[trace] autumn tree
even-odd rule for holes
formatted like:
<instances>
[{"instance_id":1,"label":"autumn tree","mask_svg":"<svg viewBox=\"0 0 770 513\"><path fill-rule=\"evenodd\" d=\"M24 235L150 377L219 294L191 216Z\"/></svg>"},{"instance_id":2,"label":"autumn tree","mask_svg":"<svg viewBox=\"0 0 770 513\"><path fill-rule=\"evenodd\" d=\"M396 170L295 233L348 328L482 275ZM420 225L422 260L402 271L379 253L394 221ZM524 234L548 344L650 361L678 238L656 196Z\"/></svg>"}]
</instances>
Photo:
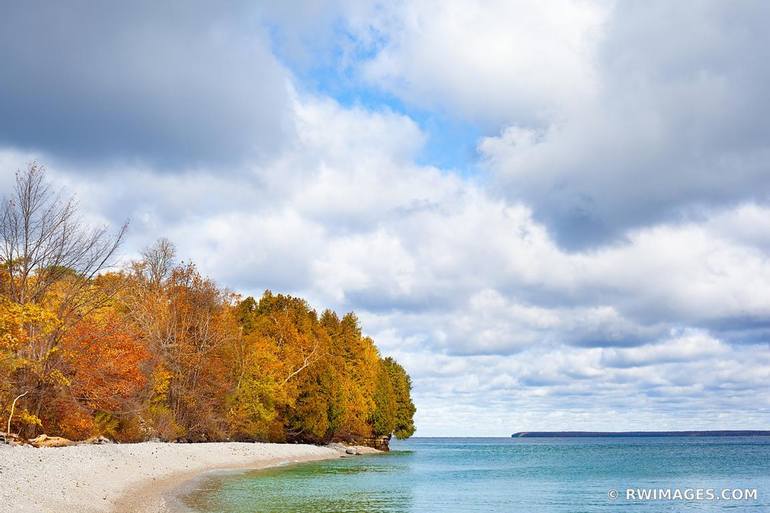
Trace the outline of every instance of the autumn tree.
<instances>
[{"instance_id":1,"label":"autumn tree","mask_svg":"<svg viewBox=\"0 0 770 513\"><path fill-rule=\"evenodd\" d=\"M404 439L412 436L415 432L414 417L416 409L411 397L411 392L412 386L411 379L403 367L394 358L388 357L383 360L382 364L388 375L390 381L393 400L393 427L392 432L398 439Z\"/></svg>"},{"instance_id":2,"label":"autumn tree","mask_svg":"<svg viewBox=\"0 0 770 513\"><path fill-rule=\"evenodd\" d=\"M227 417L231 431L237 439L266 440L281 440L285 439L282 420L278 418L279 411L288 401L283 384L283 366L280 360L279 347L274 339L257 330L259 323L257 311L258 303L253 298L249 297L238 302L234 310L239 329L231 354L233 388L227 398L228 408Z\"/></svg>"},{"instance_id":3,"label":"autumn tree","mask_svg":"<svg viewBox=\"0 0 770 513\"><path fill-rule=\"evenodd\" d=\"M213 282L201 275L193 264L176 264L174 246L163 239L144 252L144 258L133 266L132 285L126 300L126 306L137 329L151 350L153 357L150 385L148 416L154 433L165 438L211 439L223 436L225 428L223 399L228 389L226 363L223 359L230 345L235 341L237 330L228 293L219 290Z\"/></svg>"},{"instance_id":4,"label":"autumn tree","mask_svg":"<svg viewBox=\"0 0 770 513\"><path fill-rule=\"evenodd\" d=\"M24 413L31 431L35 430L46 401L69 384L61 369L63 363L59 349L60 342L69 329L104 303L110 295L108 291L92 288L93 279L109 265L125 234L126 226L122 226L115 235L105 227L87 229L79 219L74 198L65 199L60 191L55 191L46 180L44 167L32 162L24 172L17 172L15 186L10 197L6 198L0 208L0 290L8 307L16 311L14 323L20 323L24 336L12 346L4 349L3 380L11 394L27 392L20 411ZM7 404L9 397L5 396L2 402Z\"/></svg>"},{"instance_id":5,"label":"autumn tree","mask_svg":"<svg viewBox=\"0 0 770 513\"><path fill-rule=\"evenodd\" d=\"M365 440L375 436L409 436L413 430L412 417L414 409L409 396L411 385L403 369L391 359L382 360L373 340L362 335L358 319L351 312L340 319L333 311L325 311L320 317L301 299L268 292L258 301L247 297L234 308L240 328L234 366L236 370L235 388L230 401L230 423L240 437L261 439L318 442L334 440Z\"/></svg>"},{"instance_id":6,"label":"autumn tree","mask_svg":"<svg viewBox=\"0 0 770 513\"><path fill-rule=\"evenodd\" d=\"M11 427L28 436L43 428L48 434L79 438L102 435L126 442L158 437L165 440L218 440L227 439L312 442L365 441L374 436L406 438L414 432L411 380L402 367L391 358L382 358L373 340L365 336L354 313L340 317L329 309L320 315L303 299L267 291L258 300L236 296L202 275L194 264L177 261L175 245L163 238L142 252L141 258L119 271L108 269L125 232L125 225L113 235L105 228L89 229L79 220L74 199L66 199L46 182L43 168L34 163L16 177L15 189L0 207L0 404Z\"/></svg>"},{"instance_id":7,"label":"autumn tree","mask_svg":"<svg viewBox=\"0 0 770 513\"><path fill-rule=\"evenodd\" d=\"M378 370L379 355L370 339L363 337L357 317L352 313L348 313L340 319L334 312L328 311L323 314L321 322L330 335L332 342L332 351L341 373L340 421L335 436L342 439L365 438L372 435L372 416L375 410L374 395Z\"/></svg>"},{"instance_id":8,"label":"autumn tree","mask_svg":"<svg viewBox=\"0 0 770 513\"><path fill-rule=\"evenodd\" d=\"M375 408L372 417L372 421L374 433L379 436L389 436L394 432L395 428L396 401L394 395L393 386L388 368L380 362L379 362L374 395Z\"/></svg>"},{"instance_id":9,"label":"autumn tree","mask_svg":"<svg viewBox=\"0 0 770 513\"><path fill-rule=\"evenodd\" d=\"M324 358L328 351L328 337L318 322L317 316L303 300L282 295L274 295L268 290L258 302L249 298L240 303L238 308L243 336L244 353L248 355L239 369L239 378L235 393L240 401L240 413L252 412L251 420L263 423L263 434L266 422L276 421L282 423L282 430L287 438L304 438L318 440L325 438L329 427L322 393L316 393L322 367L326 366ZM270 401L265 401L267 389L272 392ZM270 432L275 432L274 425Z\"/></svg>"},{"instance_id":10,"label":"autumn tree","mask_svg":"<svg viewBox=\"0 0 770 513\"><path fill-rule=\"evenodd\" d=\"M136 430L136 410L142 405L138 399L146 384L146 378L141 367L149 357L149 352L136 331L119 312L112 308L105 308L97 314L83 320L68 331L61 343L65 375L70 382L70 394L58 396L50 407L58 421L58 431L65 436L74 439L100 435L121 439L131 439L141 435Z\"/></svg>"}]
</instances>

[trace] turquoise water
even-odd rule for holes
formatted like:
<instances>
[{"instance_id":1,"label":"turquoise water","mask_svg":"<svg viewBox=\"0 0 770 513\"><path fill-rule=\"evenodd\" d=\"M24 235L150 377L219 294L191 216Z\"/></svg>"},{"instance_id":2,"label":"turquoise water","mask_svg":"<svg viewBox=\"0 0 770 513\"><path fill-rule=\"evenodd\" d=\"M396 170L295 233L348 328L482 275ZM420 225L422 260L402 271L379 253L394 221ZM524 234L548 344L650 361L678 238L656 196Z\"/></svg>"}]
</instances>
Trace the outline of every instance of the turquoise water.
<instances>
[{"instance_id":1,"label":"turquoise water","mask_svg":"<svg viewBox=\"0 0 770 513\"><path fill-rule=\"evenodd\" d=\"M606 513L624 511L643 513L724 511L734 513L770 511L770 439L766 438L683 438L417 439L394 443L392 452L384 455L349 458L212 478L202 483L200 489L183 500L193 511L215 513L361 512L378 513L476 512L495 513ZM713 489L717 495L724 489L756 489L758 498L745 500L627 500L627 488L679 489L684 495L686 489ZM608 496L609 490L618 490L619 497L613 500Z\"/></svg>"}]
</instances>

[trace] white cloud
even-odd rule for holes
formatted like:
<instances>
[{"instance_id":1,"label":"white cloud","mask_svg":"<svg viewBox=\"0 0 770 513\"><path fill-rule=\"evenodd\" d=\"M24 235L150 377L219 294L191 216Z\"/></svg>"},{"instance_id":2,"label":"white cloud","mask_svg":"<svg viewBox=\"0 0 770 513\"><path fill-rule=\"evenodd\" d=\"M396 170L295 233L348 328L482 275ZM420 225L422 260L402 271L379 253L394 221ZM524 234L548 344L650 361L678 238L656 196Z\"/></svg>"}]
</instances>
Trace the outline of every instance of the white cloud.
<instances>
[{"instance_id":1,"label":"white cloud","mask_svg":"<svg viewBox=\"0 0 770 513\"><path fill-rule=\"evenodd\" d=\"M707 334L699 331L689 331L678 336L655 343L631 348L622 349L612 348L603 350L601 362L605 365L611 367L633 367L675 362L687 362L717 355L723 355L729 351L728 346Z\"/></svg>"},{"instance_id":2,"label":"white cloud","mask_svg":"<svg viewBox=\"0 0 770 513\"><path fill-rule=\"evenodd\" d=\"M374 56L361 65L363 77L374 87L383 87L419 105L447 110L456 115L494 125L518 120L528 123L540 123L573 104L594 95L597 87L593 59L606 8L587 1L563 0L548 2L466 0L458 2L427 1L385 3L376 17L351 19L354 31L363 42L372 37L376 51Z\"/></svg>"},{"instance_id":3,"label":"white cloud","mask_svg":"<svg viewBox=\"0 0 770 513\"><path fill-rule=\"evenodd\" d=\"M591 98L582 97L577 108L556 113L545 126L531 127L511 118L508 127L498 135L481 140L479 148L487 167L510 196L531 204L538 218L546 222L564 245L575 248L621 239L627 229L681 218L701 209L723 208L749 201L767 202L770 194L766 177L770 156L765 142L767 113L762 98L770 77L764 53L768 45L763 21L770 12L761 4L724 4L717 2L646 2L632 6L617 4L604 24L605 33L597 48L597 94Z\"/></svg>"},{"instance_id":4,"label":"white cloud","mask_svg":"<svg viewBox=\"0 0 770 513\"><path fill-rule=\"evenodd\" d=\"M420 434L506 434L514 430L760 427L769 421L770 269L763 130L764 115L748 113L741 103L757 97L764 74L747 81L739 57L758 37L753 23L742 40L732 41L716 3L689 10L660 4L621 9L586 2L532 3L461 3L400 3L375 6L384 19L372 23L367 7L342 4L355 47L343 59L371 50L364 63L343 62L409 102L481 123L505 125L503 131L478 144L493 178L465 176L416 162L428 135L410 116L387 108L347 107L323 95L307 92L296 76L281 84L276 105L281 139L268 157L232 167L212 163L170 171L160 164L115 163L81 168L65 156L7 148L0 152L0 187L7 192L14 170L35 156L49 165L53 179L76 192L89 220L96 222L132 220L127 256L161 235L176 241L181 257L190 258L223 286L257 295L265 288L302 295L317 306L356 311L385 354L397 355L414 377ZM563 246L564 238L595 240L595 227L615 234L611 244ZM677 38L673 28L690 10L701 28ZM661 31L659 39L644 39L651 31ZM681 207L678 217L663 213Z\"/></svg>"},{"instance_id":5,"label":"white cloud","mask_svg":"<svg viewBox=\"0 0 770 513\"><path fill-rule=\"evenodd\" d=\"M624 243L577 254L563 251L525 205L508 205L454 175L390 158L373 134L375 130L413 130L397 118L383 124L381 114L343 108L325 100L321 110L333 115L302 117L303 129L313 131L325 126L363 154L359 162L354 152L338 160L323 139L297 139L291 152L233 182L230 176L207 173L172 175L115 170L98 180L86 180L55 164L53 176L76 190L86 211L136 220L128 252L162 234L178 242L181 255L197 262L202 270L230 288L257 294L264 288L301 294L317 306L358 311L365 329L384 350L402 360L414 378L422 434L503 434L516 429L609 429L597 419L606 419L614 429L654 427L724 427L706 418L702 408L733 411L751 409L739 426L748 427L763 415L752 397L767 385L767 346L733 344L719 324L729 319L767 318L770 265L749 231L736 238L726 236L748 216L760 219L767 210L752 204L684 225L661 225L629 233ZM313 108L313 97L300 98L296 117ZM624 416L630 402L642 412L631 422ZM28 157L5 153L3 159L19 162ZM356 133L363 133L366 144L355 141ZM385 132L382 140L399 140ZM299 185L286 188L282 179ZM457 415L451 427L445 419ZM483 419L483 428L470 419ZM360 130L371 119L369 130Z\"/></svg>"},{"instance_id":6,"label":"white cloud","mask_svg":"<svg viewBox=\"0 0 770 513\"><path fill-rule=\"evenodd\" d=\"M762 3L684 2L649 1L631 5L599 0L543 2L470 0L443 2L424 0L373 5L368 11L341 9L349 31L340 46L359 59L344 63L370 87L382 89L412 105L480 126L486 137L478 144L484 170L489 172L504 196L530 205L536 218L546 224L563 247L583 248L620 240L627 230L680 219L704 209L720 209L751 201L767 204L770 194L766 172L770 159L766 143L768 110L764 98L770 76L766 21L770 10Z\"/></svg>"}]
</instances>

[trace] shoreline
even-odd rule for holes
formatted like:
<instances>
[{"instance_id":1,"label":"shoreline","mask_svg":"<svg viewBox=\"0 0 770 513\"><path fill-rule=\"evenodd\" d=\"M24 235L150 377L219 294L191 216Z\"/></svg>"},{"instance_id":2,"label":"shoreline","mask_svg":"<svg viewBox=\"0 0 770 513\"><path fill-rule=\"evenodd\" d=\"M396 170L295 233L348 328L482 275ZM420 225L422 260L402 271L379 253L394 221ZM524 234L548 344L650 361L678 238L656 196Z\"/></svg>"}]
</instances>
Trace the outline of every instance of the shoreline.
<instances>
[{"instance_id":1,"label":"shoreline","mask_svg":"<svg viewBox=\"0 0 770 513\"><path fill-rule=\"evenodd\" d=\"M338 447L326 447L313 445L229 442L190 444L144 442L133 444L79 445L59 448L41 448L0 446L0 513L61 513L71 511L82 513L159 513L179 511L181 504L176 500L199 479L205 479L209 472L255 470L282 465L340 458L346 453ZM361 449L360 453L379 452Z\"/></svg>"},{"instance_id":2,"label":"shoreline","mask_svg":"<svg viewBox=\"0 0 770 513\"><path fill-rule=\"evenodd\" d=\"M301 457L290 460L279 458L268 460L261 460L237 466L219 466L193 471L175 474L156 480L147 481L128 489L116 500L110 513L185 513L191 511L183 504L182 497L194 492L199 485L215 474L228 473L235 474L283 466L296 465L304 463L340 458L342 454L337 454Z\"/></svg>"}]
</instances>

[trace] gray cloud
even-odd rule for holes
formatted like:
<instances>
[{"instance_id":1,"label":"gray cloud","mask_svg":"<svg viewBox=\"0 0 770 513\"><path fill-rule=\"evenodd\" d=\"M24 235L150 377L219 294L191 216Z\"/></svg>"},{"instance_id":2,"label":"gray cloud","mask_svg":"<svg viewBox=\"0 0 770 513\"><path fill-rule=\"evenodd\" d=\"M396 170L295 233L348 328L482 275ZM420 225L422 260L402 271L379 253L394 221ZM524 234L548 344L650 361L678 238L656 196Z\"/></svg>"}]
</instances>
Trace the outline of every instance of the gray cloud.
<instances>
[{"instance_id":1,"label":"gray cloud","mask_svg":"<svg viewBox=\"0 0 770 513\"><path fill-rule=\"evenodd\" d=\"M645 2L628 6L617 5L606 21L595 64L600 86L595 96L582 98L583 105L556 115L548 128L531 128L519 125L481 143L480 148L490 168L512 196L525 200L534 207L536 216L547 223L562 244L572 249L621 239L627 230L663 221L686 219L704 209L720 208L748 201L767 202L770 198L770 181L766 180L770 157L767 141L770 134L770 114L764 96L770 84L770 40L765 26L770 7L762 2Z\"/></svg>"},{"instance_id":2,"label":"gray cloud","mask_svg":"<svg viewBox=\"0 0 770 513\"><path fill-rule=\"evenodd\" d=\"M399 2L378 6L377 16L346 15L354 48L364 48L362 61L350 64L365 83L395 95L407 103L451 114L481 124L489 136L478 146L483 161L480 170L491 174L492 190L533 207L535 217L545 223L562 246L574 250L622 241L628 231L657 223L692 219L706 212L752 201L766 204L770 199L769 162L770 110L765 99L770 80L770 37L765 26L770 6L758 1L721 2L716 0L684 2L652 1L627 5L602 1L516 2L462 2Z\"/></svg>"},{"instance_id":3,"label":"gray cloud","mask_svg":"<svg viewBox=\"0 0 770 513\"><path fill-rule=\"evenodd\" d=\"M229 2L226 10L207 2L48 2L34 0L30 2L3 2L0 24L0 60L3 78L0 82L0 145L25 148L81 162L106 161L148 162L167 169L217 163L235 164L272 154L283 142L289 98L287 73L271 54L264 32L248 3Z\"/></svg>"},{"instance_id":4,"label":"gray cloud","mask_svg":"<svg viewBox=\"0 0 770 513\"><path fill-rule=\"evenodd\" d=\"M431 99L459 116L514 127L479 145L494 176L464 176L415 162L427 135L410 116L368 106L348 107L312 91L269 53L257 11L233 3L227 17L195 4L186 15L153 4L118 6L118 14L49 7L11 11L14 52L26 48L16 38L38 18L62 51L45 53L48 38L30 42L27 57L0 47L0 54L17 76L48 79L0 85L0 108L19 117L22 104L33 115L17 128L0 118L0 157L0 188L7 191L14 170L35 157L50 165L52 179L77 193L89 222L133 220L125 258L161 235L176 241L179 251L222 285L255 295L268 288L307 297L314 306L356 311L384 354L398 357L414 377L420 434L504 434L518 429L758 428L770 419L768 324L770 317L770 208L764 200L763 108L750 109L765 82L761 64L749 69L751 42L761 41L757 22L742 19L753 5L701 3L687 7L647 3L609 13L595 47L577 62L563 62L555 76L569 84L570 69L587 78L573 96L570 87L537 89L550 76L548 66L538 66L536 80L506 89L493 81L499 72L507 85L530 75L510 72L505 59L488 59L482 76L459 72L464 61L440 57L458 50L443 43L441 24L430 28L433 72L408 77L427 81L401 89L399 70L414 70L413 63L385 65L414 43L398 17L378 26L402 46L385 46L387 60L370 54L361 62L332 62L361 72L374 58L388 90L418 104L443 73L457 78ZM308 28L309 16L294 4L267 14L301 39L338 37L327 27ZM496 18L485 33L489 54L510 41L504 10L479 13L478 20ZM351 45L373 46L346 38L372 36L356 8L343 2L335 7L361 31L342 34ZM384 15L445 6L418 3L381 6ZM516 32L524 52L543 39ZM76 14L84 32L65 40ZM476 41L471 57L482 58L487 47ZM540 6L550 20L561 20L562 13ZM560 43L564 60L579 58ZM676 38L672 26L693 28ZM466 0L456 10L484 3ZM336 46L324 40L319 52ZM337 17L325 12L320 24ZM526 57L517 69L532 67Z\"/></svg>"}]
</instances>

